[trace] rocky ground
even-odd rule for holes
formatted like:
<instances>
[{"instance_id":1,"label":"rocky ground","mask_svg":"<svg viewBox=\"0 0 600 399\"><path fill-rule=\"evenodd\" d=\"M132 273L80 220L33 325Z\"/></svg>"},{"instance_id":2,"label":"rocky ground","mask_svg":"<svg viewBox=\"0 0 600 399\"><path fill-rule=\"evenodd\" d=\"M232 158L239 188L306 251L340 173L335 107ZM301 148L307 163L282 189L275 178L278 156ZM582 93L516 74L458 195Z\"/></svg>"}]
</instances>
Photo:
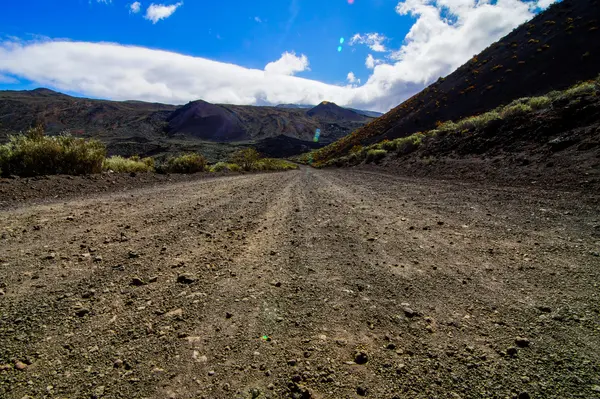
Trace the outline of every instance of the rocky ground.
<instances>
[{"instance_id":1,"label":"rocky ground","mask_svg":"<svg viewBox=\"0 0 600 399\"><path fill-rule=\"evenodd\" d=\"M287 173L243 175L178 182L82 196L74 194L67 200L36 198L4 197L0 221L0 397L5 398L371 398L600 398L600 215L597 192L497 185L492 183L402 177L378 171L304 169Z\"/></svg>"}]
</instances>

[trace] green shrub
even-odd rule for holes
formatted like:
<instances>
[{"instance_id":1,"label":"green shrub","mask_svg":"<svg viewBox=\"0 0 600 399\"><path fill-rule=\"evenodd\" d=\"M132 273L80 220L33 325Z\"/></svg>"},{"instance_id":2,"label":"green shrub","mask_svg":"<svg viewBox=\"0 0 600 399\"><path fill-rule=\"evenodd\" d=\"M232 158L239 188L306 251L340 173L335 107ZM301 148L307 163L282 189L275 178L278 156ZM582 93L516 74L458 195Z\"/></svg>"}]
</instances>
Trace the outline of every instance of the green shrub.
<instances>
[{"instance_id":1,"label":"green shrub","mask_svg":"<svg viewBox=\"0 0 600 399\"><path fill-rule=\"evenodd\" d=\"M371 149L367 151L366 160L366 162L376 162L384 158L387 153L387 151L382 149Z\"/></svg>"},{"instance_id":2,"label":"green shrub","mask_svg":"<svg viewBox=\"0 0 600 399\"><path fill-rule=\"evenodd\" d=\"M235 152L231 155L230 162L238 165L244 170L248 171L256 169L256 164L260 158L260 154L253 148L245 148L247 149L242 149Z\"/></svg>"},{"instance_id":3,"label":"green shrub","mask_svg":"<svg viewBox=\"0 0 600 399\"><path fill-rule=\"evenodd\" d=\"M534 97L530 99L527 103L533 110L539 110L549 108L552 102L550 98L546 96L541 96L539 97Z\"/></svg>"},{"instance_id":4,"label":"green shrub","mask_svg":"<svg viewBox=\"0 0 600 399\"><path fill-rule=\"evenodd\" d=\"M191 153L189 154L185 154L178 157L173 157L168 159L166 163L163 167L163 170L168 173L183 173L187 174L201 172L205 170L207 165L207 161L203 155L195 153Z\"/></svg>"},{"instance_id":5,"label":"green shrub","mask_svg":"<svg viewBox=\"0 0 600 399\"><path fill-rule=\"evenodd\" d=\"M120 156L113 156L104 160L103 165L103 170L111 170L117 173L146 172L150 172L154 171L154 160L151 158L147 158L141 159L138 157L125 158Z\"/></svg>"},{"instance_id":6,"label":"green shrub","mask_svg":"<svg viewBox=\"0 0 600 399\"><path fill-rule=\"evenodd\" d=\"M106 155L106 148L101 142L91 139L75 138L67 134L51 137L45 136L42 126L30 129L25 135L10 136L8 143L0 146L0 170L7 175L32 176L58 174L68 174L75 175L95 173L101 172L103 161Z\"/></svg>"},{"instance_id":7,"label":"green shrub","mask_svg":"<svg viewBox=\"0 0 600 399\"><path fill-rule=\"evenodd\" d=\"M389 152L392 152L397 150L397 147L398 143L394 140L390 140L392 141L386 141L381 144L381 149L385 150Z\"/></svg>"},{"instance_id":8,"label":"green shrub","mask_svg":"<svg viewBox=\"0 0 600 399\"><path fill-rule=\"evenodd\" d=\"M500 115L495 111L491 111L480 115L463 119L459 121L455 124L458 130L458 131L474 129L479 129L483 128L492 121L500 119Z\"/></svg>"},{"instance_id":9,"label":"green shrub","mask_svg":"<svg viewBox=\"0 0 600 399\"><path fill-rule=\"evenodd\" d=\"M522 103L515 103L517 104L507 106L503 108L500 114L502 118L511 118L517 116L526 114L532 112L532 108L530 105Z\"/></svg>"},{"instance_id":10,"label":"green shrub","mask_svg":"<svg viewBox=\"0 0 600 399\"><path fill-rule=\"evenodd\" d=\"M256 170L273 171L281 171L292 170L299 169L297 165L291 162L281 159L267 158L263 158L258 161L255 166Z\"/></svg>"},{"instance_id":11,"label":"green shrub","mask_svg":"<svg viewBox=\"0 0 600 399\"><path fill-rule=\"evenodd\" d=\"M237 172L241 170L240 166L234 163L218 162L210 168L210 172L221 172L226 171Z\"/></svg>"},{"instance_id":12,"label":"green shrub","mask_svg":"<svg viewBox=\"0 0 600 399\"><path fill-rule=\"evenodd\" d=\"M592 82L586 82L574 86L564 91L560 97L565 98L570 98L590 94L594 94L597 89L596 84Z\"/></svg>"}]
</instances>

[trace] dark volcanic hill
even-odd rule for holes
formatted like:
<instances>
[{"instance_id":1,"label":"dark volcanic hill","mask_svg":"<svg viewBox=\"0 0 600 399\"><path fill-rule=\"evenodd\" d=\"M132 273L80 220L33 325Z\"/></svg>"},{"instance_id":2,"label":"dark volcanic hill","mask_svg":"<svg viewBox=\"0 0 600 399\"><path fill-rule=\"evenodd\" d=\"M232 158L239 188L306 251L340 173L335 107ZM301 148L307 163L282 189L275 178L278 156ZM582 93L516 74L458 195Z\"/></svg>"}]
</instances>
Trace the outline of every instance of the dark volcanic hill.
<instances>
[{"instance_id":1,"label":"dark volcanic hill","mask_svg":"<svg viewBox=\"0 0 600 399\"><path fill-rule=\"evenodd\" d=\"M187 134L194 137L206 140L225 142L234 141L241 141L250 139L241 122L234 113L223 107L200 100L188 104L171 113L166 120L168 124L166 130L167 134Z\"/></svg>"},{"instance_id":2,"label":"dark volcanic hill","mask_svg":"<svg viewBox=\"0 0 600 399\"><path fill-rule=\"evenodd\" d=\"M600 4L598 0L565 0L554 5L489 47L445 78L439 80L389 112L321 151L322 160L335 158L345 153L355 145L366 144L410 135L415 132L433 129L438 121L456 120L493 109L516 98L542 94L548 91L563 89L579 81L595 78L600 71Z\"/></svg>"}]
</instances>

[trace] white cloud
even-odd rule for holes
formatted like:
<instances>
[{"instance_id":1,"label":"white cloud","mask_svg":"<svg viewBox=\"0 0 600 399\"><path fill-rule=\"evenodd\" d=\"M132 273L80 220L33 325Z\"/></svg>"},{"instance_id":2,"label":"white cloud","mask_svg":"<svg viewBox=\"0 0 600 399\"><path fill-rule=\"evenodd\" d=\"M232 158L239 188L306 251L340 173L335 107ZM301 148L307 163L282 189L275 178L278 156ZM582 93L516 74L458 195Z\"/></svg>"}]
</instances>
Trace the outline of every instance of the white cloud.
<instances>
[{"instance_id":1,"label":"white cloud","mask_svg":"<svg viewBox=\"0 0 600 399\"><path fill-rule=\"evenodd\" d=\"M359 86L333 85L289 75L308 69L308 57L285 52L279 60L268 64L264 71L170 52L116 44L61 41L38 41L25 43L12 39L0 43L0 74L21 78L62 91L74 92L89 96L121 100L132 99L180 104L200 98L210 102L242 104L319 103L325 99L343 106L381 111L386 111L423 89L426 85L451 72L490 44L533 16L534 7L546 5L548 0L535 3L516 0L497 0L494 4L481 0L477 3L472 0L407 0L398 4L397 11L400 15L410 14L415 20L401 47L390 52L386 63L373 57L372 75Z\"/></svg>"},{"instance_id":2,"label":"white cloud","mask_svg":"<svg viewBox=\"0 0 600 399\"><path fill-rule=\"evenodd\" d=\"M261 23L263 22L260 17L256 16L255 15L254 19L256 22Z\"/></svg>"},{"instance_id":3,"label":"white cloud","mask_svg":"<svg viewBox=\"0 0 600 399\"><path fill-rule=\"evenodd\" d=\"M265 72L269 74L286 75L294 75L295 73L304 71L308 69L309 63L307 56L303 54L301 56L297 56L294 52L286 52L282 54L280 59L276 61L268 63L264 68Z\"/></svg>"},{"instance_id":4,"label":"white cloud","mask_svg":"<svg viewBox=\"0 0 600 399\"><path fill-rule=\"evenodd\" d=\"M139 13L141 9L141 4L138 0L130 5L130 13L134 13L135 14Z\"/></svg>"},{"instance_id":5,"label":"white cloud","mask_svg":"<svg viewBox=\"0 0 600 399\"><path fill-rule=\"evenodd\" d=\"M388 39L384 35L377 33L369 33L361 35L357 33L351 38L349 43L351 46L357 44L364 44L368 46L372 51L379 52L385 52L386 50L385 46L382 43Z\"/></svg>"},{"instance_id":6,"label":"white cloud","mask_svg":"<svg viewBox=\"0 0 600 399\"><path fill-rule=\"evenodd\" d=\"M368 54L368 55L365 61L365 66L369 69L374 69L376 65L379 65L383 63L383 61L379 59L375 59L372 54Z\"/></svg>"},{"instance_id":7,"label":"white cloud","mask_svg":"<svg viewBox=\"0 0 600 399\"><path fill-rule=\"evenodd\" d=\"M359 84L360 84L360 79L357 79L354 73L353 72L349 72L347 76L347 81L352 84L356 83Z\"/></svg>"},{"instance_id":8,"label":"white cloud","mask_svg":"<svg viewBox=\"0 0 600 399\"><path fill-rule=\"evenodd\" d=\"M112 3L112 0L95 0L99 3L108 4Z\"/></svg>"},{"instance_id":9,"label":"white cloud","mask_svg":"<svg viewBox=\"0 0 600 399\"><path fill-rule=\"evenodd\" d=\"M183 2L178 2L178 3L171 5L155 4L153 3L147 8L145 18L151 21L155 24L159 21L167 18L171 16L179 7L183 5Z\"/></svg>"}]
</instances>

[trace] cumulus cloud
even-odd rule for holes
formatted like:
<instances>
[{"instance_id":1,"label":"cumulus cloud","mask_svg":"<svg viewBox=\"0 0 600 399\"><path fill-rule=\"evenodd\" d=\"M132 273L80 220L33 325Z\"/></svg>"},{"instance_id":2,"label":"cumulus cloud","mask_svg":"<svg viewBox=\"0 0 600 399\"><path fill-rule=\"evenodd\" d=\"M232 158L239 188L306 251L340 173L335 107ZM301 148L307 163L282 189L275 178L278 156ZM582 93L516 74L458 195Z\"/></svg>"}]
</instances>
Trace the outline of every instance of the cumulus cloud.
<instances>
[{"instance_id":1,"label":"cumulus cloud","mask_svg":"<svg viewBox=\"0 0 600 399\"><path fill-rule=\"evenodd\" d=\"M260 17L256 16L255 15L254 19L257 23L261 23L263 22Z\"/></svg>"},{"instance_id":2,"label":"cumulus cloud","mask_svg":"<svg viewBox=\"0 0 600 399\"><path fill-rule=\"evenodd\" d=\"M167 18L171 16L179 7L183 5L183 2L178 2L178 3L171 5L156 4L152 3L146 10L145 18L151 21L155 24L159 21Z\"/></svg>"},{"instance_id":3,"label":"cumulus cloud","mask_svg":"<svg viewBox=\"0 0 600 399\"><path fill-rule=\"evenodd\" d=\"M309 63L307 56L303 55L298 56L293 52L286 52L282 54L281 58L276 61L268 63L264 68L265 72L269 74L284 75L293 75L296 73L304 71L308 69Z\"/></svg>"},{"instance_id":4,"label":"cumulus cloud","mask_svg":"<svg viewBox=\"0 0 600 399\"><path fill-rule=\"evenodd\" d=\"M383 61L379 59L375 59L372 54L368 54L365 61L365 66L369 69L374 69L376 65L382 64L384 62Z\"/></svg>"},{"instance_id":5,"label":"cumulus cloud","mask_svg":"<svg viewBox=\"0 0 600 399\"><path fill-rule=\"evenodd\" d=\"M386 50L385 46L382 43L388 39L383 35L378 33L374 33L360 34L356 33L350 40L349 44L351 45L360 44L364 44L368 46L372 51L379 52L385 52Z\"/></svg>"},{"instance_id":6,"label":"cumulus cloud","mask_svg":"<svg viewBox=\"0 0 600 399\"><path fill-rule=\"evenodd\" d=\"M130 13L134 13L135 14L139 13L141 9L141 4L138 0L130 5Z\"/></svg>"},{"instance_id":7,"label":"cumulus cloud","mask_svg":"<svg viewBox=\"0 0 600 399\"><path fill-rule=\"evenodd\" d=\"M353 72L349 72L347 76L347 81L352 84L356 83L360 84L360 79L357 79L354 73Z\"/></svg>"},{"instance_id":8,"label":"cumulus cloud","mask_svg":"<svg viewBox=\"0 0 600 399\"><path fill-rule=\"evenodd\" d=\"M24 79L59 90L79 93L90 96L120 100L133 99L181 104L196 99L203 99L210 102L242 104L319 103L324 100L333 101L344 106L381 111L387 111L440 77L448 74L493 42L504 36L514 28L532 17L535 10L548 5L548 0L529 1L513 0L498 0L494 3L481 0L406 0L398 4L396 11L401 15L410 15L415 21L400 48L389 50L386 63L373 57L371 76L359 85L344 86L328 84L291 75L308 69L308 57L285 52L280 59L267 65L264 70L245 68L241 66L159 50L115 44L62 41L38 41L26 43L13 39L0 43L0 74Z\"/></svg>"}]
</instances>

